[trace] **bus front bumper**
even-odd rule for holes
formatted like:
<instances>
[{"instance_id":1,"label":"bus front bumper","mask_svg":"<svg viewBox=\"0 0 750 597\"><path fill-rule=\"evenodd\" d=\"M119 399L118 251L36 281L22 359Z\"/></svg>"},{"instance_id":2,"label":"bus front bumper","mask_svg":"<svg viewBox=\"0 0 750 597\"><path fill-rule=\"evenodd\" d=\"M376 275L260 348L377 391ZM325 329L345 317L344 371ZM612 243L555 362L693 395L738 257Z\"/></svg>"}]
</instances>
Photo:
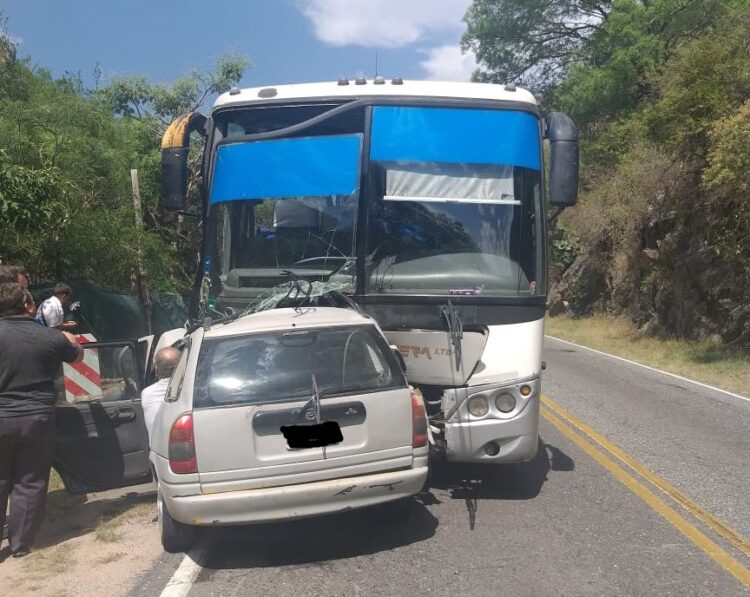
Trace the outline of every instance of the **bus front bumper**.
<instances>
[{"instance_id":1,"label":"bus front bumper","mask_svg":"<svg viewBox=\"0 0 750 597\"><path fill-rule=\"evenodd\" d=\"M511 463L530 461L535 457L538 446L538 428L540 397L537 391L518 415L509 419L486 418L481 420L469 420L453 417L445 426L446 452L447 460L455 462Z\"/></svg>"}]
</instances>

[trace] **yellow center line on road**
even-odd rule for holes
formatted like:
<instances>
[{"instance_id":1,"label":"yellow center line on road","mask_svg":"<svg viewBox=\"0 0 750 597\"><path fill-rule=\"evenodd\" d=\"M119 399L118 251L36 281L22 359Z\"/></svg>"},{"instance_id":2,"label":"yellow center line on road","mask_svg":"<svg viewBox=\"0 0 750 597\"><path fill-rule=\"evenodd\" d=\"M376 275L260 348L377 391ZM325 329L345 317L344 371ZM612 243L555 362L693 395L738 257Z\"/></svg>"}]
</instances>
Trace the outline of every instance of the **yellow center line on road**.
<instances>
[{"instance_id":1,"label":"yellow center line on road","mask_svg":"<svg viewBox=\"0 0 750 597\"><path fill-rule=\"evenodd\" d=\"M750 570L744 566L660 498L627 472L595 446L581 436L571 427L549 409L542 406L541 413L549 422L575 444L584 451L654 510L668 521L680 532L746 587L750 587Z\"/></svg>"},{"instance_id":2,"label":"yellow center line on road","mask_svg":"<svg viewBox=\"0 0 750 597\"><path fill-rule=\"evenodd\" d=\"M750 542L743 537L736 531L726 525L645 466L637 461L554 401L548 396L542 395L542 403L570 425L577 429L621 462L658 488L679 504L699 520L743 553L746 557L750 558Z\"/></svg>"}]
</instances>

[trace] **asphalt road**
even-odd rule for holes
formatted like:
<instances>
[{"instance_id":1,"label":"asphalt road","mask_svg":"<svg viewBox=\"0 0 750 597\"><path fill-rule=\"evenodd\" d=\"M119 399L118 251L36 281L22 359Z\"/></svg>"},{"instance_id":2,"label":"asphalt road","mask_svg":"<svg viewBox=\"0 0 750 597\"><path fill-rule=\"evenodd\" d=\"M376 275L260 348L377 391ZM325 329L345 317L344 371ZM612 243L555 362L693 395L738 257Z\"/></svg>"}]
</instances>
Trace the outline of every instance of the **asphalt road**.
<instances>
[{"instance_id":1,"label":"asphalt road","mask_svg":"<svg viewBox=\"0 0 750 597\"><path fill-rule=\"evenodd\" d=\"M545 349L544 403L539 456L527 465L496 467L439 466L408 515L388 507L293 523L204 531L191 557L199 566L179 555L163 555L144 576L132 596L159 595L184 596L409 595L515 595L526 596L565 595L695 595L726 596L750 594L750 402L707 389L548 338ZM185 563L194 573L185 575Z\"/></svg>"}]
</instances>

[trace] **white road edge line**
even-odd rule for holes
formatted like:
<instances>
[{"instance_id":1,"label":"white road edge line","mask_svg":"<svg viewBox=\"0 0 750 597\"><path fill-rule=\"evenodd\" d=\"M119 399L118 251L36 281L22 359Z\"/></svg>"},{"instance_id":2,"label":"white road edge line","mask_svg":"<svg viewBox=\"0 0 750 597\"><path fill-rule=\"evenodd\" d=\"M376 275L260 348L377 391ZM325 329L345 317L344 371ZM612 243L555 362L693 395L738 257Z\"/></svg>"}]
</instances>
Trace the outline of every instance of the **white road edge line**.
<instances>
[{"instance_id":1,"label":"white road edge line","mask_svg":"<svg viewBox=\"0 0 750 597\"><path fill-rule=\"evenodd\" d=\"M160 597L185 597L190 590L202 567L198 562L204 561L202 550L195 550L187 553L160 595Z\"/></svg>"},{"instance_id":2,"label":"white road edge line","mask_svg":"<svg viewBox=\"0 0 750 597\"><path fill-rule=\"evenodd\" d=\"M748 402L750 402L750 398L739 394L735 393L707 384L700 382L672 373L655 368L621 357L559 338L545 334L545 337L608 357L631 364L687 382Z\"/></svg>"}]
</instances>

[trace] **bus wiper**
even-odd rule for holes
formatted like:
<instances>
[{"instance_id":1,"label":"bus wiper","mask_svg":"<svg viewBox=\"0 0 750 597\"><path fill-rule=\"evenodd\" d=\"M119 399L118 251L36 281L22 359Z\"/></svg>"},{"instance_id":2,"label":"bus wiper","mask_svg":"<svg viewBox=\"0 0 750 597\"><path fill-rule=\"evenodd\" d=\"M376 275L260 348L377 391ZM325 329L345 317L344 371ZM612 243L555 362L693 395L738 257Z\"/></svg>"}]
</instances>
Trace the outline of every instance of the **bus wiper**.
<instances>
[{"instance_id":1,"label":"bus wiper","mask_svg":"<svg viewBox=\"0 0 750 597\"><path fill-rule=\"evenodd\" d=\"M463 324L460 315L451 301L449 300L446 305L441 306L442 315L445 317L451 342L454 352L456 366L456 370L460 370L462 361L462 352Z\"/></svg>"},{"instance_id":2,"label":"bus wiper","mask_svg":"<svg viewBox=\"0 0 750 597\"><path fill-rule=\"evenodd\" d=\"M297 290L294 299L296 302L299 296L303 291L305 294L304 299L295 305L295 309L298 309L308 301L312 292L313 286L312 282L309 281L295 273L289 270L283 270L281 274L290 278L290 287L288 293L276 304L281 305L290 298L293 290ZM304 292L301 285L302 282L306 283L308 288Z\"/></svg>"},{"instance_id":3,"label":"bus wiper","mask_svg":"<svg viewBox=\"0 0 750 597\"><path fill-rule=\"evenodd\" d=\"M301 290L299 282L306 282L308 286L305 296L302 302L297 304L296 309L309 302L313 291L313 284L304 278L293 272L286 270L281 273L290 277L294 282L286 296L277 303L280 305L291 295L291 291L296 287L299 293L295 296L295 301ZM322 290L320 297L328 295L331 300L331 306L337 307L336 300L344 302L348 307L361 314L362 312L358 304L338 289L336 288L331 288ZM348 265L345 263L338 271L339 271Z\"/></svg>"}]
</instances>

